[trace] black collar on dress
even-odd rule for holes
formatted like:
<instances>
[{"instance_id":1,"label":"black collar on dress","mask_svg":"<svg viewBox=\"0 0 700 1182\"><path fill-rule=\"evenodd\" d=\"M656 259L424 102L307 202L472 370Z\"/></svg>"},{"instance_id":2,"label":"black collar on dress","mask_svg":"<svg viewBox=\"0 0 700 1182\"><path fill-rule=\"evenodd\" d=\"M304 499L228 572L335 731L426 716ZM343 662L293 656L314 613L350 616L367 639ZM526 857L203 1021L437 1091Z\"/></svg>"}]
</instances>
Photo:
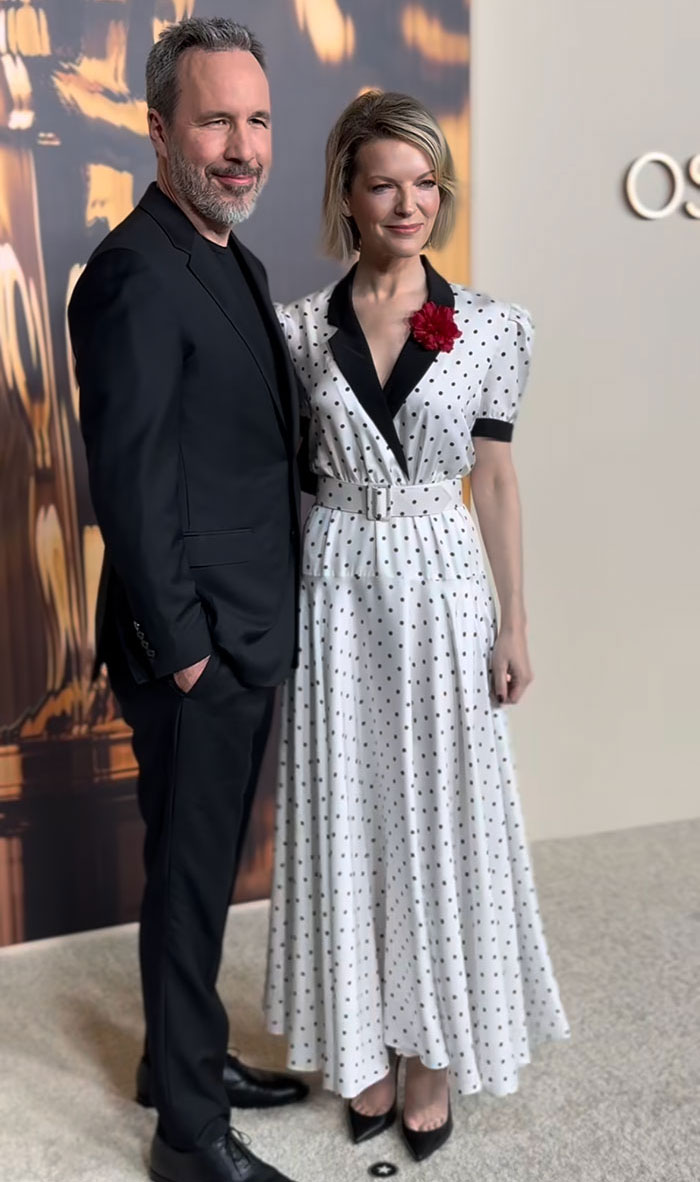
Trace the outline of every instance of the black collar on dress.
<instances>
[{"instance_id":1,"label":"black collar on dress","mask_svg":"<svg viewBox=\"0 0 700 1182\"><path fill-rule=\"evenodd\" d=\"M405 474L407 470L406 458L393 421L409 395L422 379L440 351L427 350L410 334L384 387L380 383L368 344L353 306L352 293L357 263L334 288L330 298L327 315L328 323L337 329L328 343L337 364L361 404L386 441ZM444 278L437 273L425 257L420 256L427 278L428 301L454 308L454 293Z\"/></svg>"}]
</instances>

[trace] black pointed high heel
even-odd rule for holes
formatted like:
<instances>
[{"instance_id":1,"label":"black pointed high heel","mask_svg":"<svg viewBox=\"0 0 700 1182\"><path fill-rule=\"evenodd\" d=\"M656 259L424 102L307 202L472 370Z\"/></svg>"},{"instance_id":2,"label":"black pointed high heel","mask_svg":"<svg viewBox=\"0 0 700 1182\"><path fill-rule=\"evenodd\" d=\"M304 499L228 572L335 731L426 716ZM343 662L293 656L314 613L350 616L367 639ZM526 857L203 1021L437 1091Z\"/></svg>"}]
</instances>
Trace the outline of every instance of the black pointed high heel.
<instances>
[{"instance_id":1,"label":"black pointed high heel","mask_svg":"<svg viewBox=\"0 0 700 1182\"><path fill-rule=\"evenodd\" d=\"M372 1116L362 1114L353 1108L350 1100L347 1105L348 1121L352 1140L356 1144L363 1143L387 1130L395 1123L397 1111L398 1074L400 1060L397 1056L394 1067L395 1089L395 1098L393 1104L387 1112Z\"/></svg>"},{"instance_id":2,"label":"black pointed high heel","mask_svg":"<svg viewBox=\"0 0 700 1182\"><path fill-rule=\"evenodd\" d=\"M421 1131L408 1128L402 1118L402 1131L405 1142L414 1159L418 1162L424 1161L445 1144L451 1135L453 1128L451 1102L448 1096L448 1113L446 1121L436 1129Z\"/></svg>"}]
</instances>

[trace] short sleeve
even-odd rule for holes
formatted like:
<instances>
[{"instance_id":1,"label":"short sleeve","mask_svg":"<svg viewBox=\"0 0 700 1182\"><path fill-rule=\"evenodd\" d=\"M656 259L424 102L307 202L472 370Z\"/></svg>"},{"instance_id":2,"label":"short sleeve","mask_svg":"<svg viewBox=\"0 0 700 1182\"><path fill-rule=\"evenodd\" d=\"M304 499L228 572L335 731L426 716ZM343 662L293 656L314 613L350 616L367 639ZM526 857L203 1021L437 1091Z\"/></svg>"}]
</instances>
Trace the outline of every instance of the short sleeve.
<instances>
[{"instance_id":1,"label":"short sleeve","mask_svg":"<svg viewBox=\"0 0 700 1182\"><path fill-rule=\"evenodd\" d=\"M484 380L479 411L471 436L510 442L522 397L528 380L534 333L532 321L528 312L517 305L511 305L505 325L499 335L495 351Z\"/></svg>"},{"instance_id":2,"label":"short sleeve","mask_svg":"<svg viewBox=\"0 0 700 1182\"><path fill-rule=\"evenodd\" d=\"M300 357L304 351L304 344L302 338L302 329L299 317L299 305L285 305L275 302L274 307L281 328L293 363L297 380L296 384L298 395L300 416L310 417L311 412L305 382L306 373L301 372Z\"/></svg>"}]
</instances>

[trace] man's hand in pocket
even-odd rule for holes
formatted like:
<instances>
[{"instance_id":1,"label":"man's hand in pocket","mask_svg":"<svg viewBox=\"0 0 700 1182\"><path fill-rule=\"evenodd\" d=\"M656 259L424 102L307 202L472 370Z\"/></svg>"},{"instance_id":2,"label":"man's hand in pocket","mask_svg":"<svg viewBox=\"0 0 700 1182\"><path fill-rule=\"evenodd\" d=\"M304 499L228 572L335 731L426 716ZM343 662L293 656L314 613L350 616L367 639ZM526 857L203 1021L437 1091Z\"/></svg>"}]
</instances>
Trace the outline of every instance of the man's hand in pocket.
<instances>
[{"instance_id":1,"label":"man's hand in pocket","mask_svg":"<svg viewBox=\"0 0 700 1182\"><path fill-rule=\"evenodd\" d=\"M194 664L179 671L173 675L175 683L180 690L186 694L192 689L204 671L210 659L210 655Z\"/></svg>"}]
</instances>

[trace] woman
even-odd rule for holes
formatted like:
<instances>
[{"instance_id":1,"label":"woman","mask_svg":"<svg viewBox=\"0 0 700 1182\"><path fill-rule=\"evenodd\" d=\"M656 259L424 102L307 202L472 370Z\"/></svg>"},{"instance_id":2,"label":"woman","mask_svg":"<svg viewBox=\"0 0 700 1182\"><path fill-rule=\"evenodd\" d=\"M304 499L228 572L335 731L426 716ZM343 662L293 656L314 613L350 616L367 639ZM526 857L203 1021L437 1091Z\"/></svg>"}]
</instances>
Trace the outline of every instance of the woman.
<instances>
[{"instance_id":1,"label":"woman","mask_svg":"<svg viewBox=\"0 0 700 1182\"><path fill-rule=\"evenodd\" d=\"M522 589L519 501L509 442L528 371L532 331L527 312L446 282L421 255L426 246L444 246L453 227L456 185L451 154L439 126L421 104L406 96L367 92L342 114L328 141L324 213L327 248L335 258L360 257L342 282L279 311L304 392L310 466L319 482L304 541L299 666L285 693L266 1007L270 1030L288 1037L291 1068L323 1071L325 1085L349 1100L350 1128L356 1142L383 1130L395 1119L397 1086L392 1053L407 1062L403 1134L416 1159L424 1159L448 1138L451 1128L448 1075L457 1093L511 1093L534 1044L569 1034L543 938L511 764L503 707L518 701L531 680ZM459 495L467 474L500 602L500 630L474 525Z\"/></svg>"}]
</instances>

